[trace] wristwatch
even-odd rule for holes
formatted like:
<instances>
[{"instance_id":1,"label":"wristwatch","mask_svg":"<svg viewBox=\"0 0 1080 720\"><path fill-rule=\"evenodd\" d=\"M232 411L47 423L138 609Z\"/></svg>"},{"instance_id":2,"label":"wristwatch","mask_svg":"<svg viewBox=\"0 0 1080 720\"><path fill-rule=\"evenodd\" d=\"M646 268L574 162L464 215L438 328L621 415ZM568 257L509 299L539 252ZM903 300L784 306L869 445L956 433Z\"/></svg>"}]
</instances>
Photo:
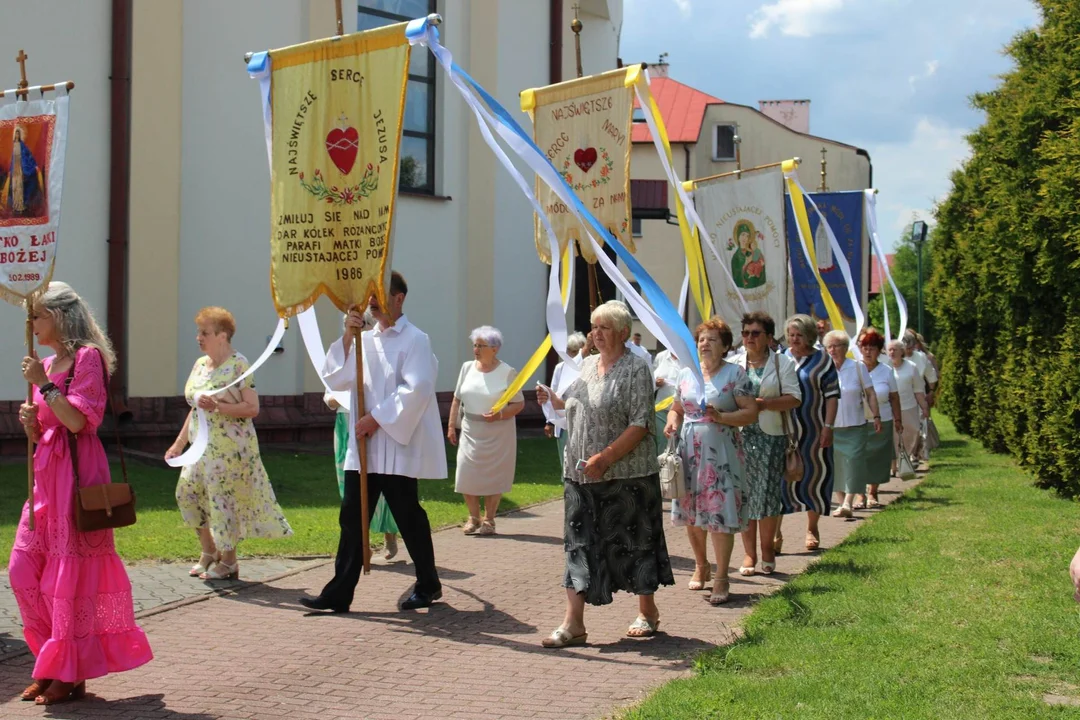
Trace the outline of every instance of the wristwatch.
<instances>
[{"instance_id":1,"label":"wristwatch","mask_svg":"<svg viewBox=\"0 0 1080 720\"><path fill-rule=\"evenodd\" d=\"M832 424L826 423L824 426L825 428L830 429L834 429L834 425Z\"/></svg>"}]
</instances>

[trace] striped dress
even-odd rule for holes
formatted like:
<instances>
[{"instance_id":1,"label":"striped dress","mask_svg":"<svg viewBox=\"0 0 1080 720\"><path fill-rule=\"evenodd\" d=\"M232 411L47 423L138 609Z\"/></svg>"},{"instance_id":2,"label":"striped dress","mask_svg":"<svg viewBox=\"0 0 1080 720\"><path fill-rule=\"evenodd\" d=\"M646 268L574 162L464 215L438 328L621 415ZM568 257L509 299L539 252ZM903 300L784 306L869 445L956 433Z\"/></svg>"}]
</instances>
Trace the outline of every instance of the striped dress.
<instances>
[{"instance_id":1,"label":"striped dress","mask_svg":"<svg viewBox=\"0 0 1080 720\"><path fill-rule=\"evenodd\" d=\"M802 404L791 413L795 423L794 431L797 435L799 448L805 465L804 479L796 483L789 483L781 479L783 489L782 496L784 514L812 511L825 516L831 511L831 496L833 488L833 448L822 449L817 445L825 423L825 401L829 398L839 398L839 385L834 364L826 353L819 349L807 357L797 358L786 352L797 363L797 375L802 395Z\"/></svg>"}]
</instances>

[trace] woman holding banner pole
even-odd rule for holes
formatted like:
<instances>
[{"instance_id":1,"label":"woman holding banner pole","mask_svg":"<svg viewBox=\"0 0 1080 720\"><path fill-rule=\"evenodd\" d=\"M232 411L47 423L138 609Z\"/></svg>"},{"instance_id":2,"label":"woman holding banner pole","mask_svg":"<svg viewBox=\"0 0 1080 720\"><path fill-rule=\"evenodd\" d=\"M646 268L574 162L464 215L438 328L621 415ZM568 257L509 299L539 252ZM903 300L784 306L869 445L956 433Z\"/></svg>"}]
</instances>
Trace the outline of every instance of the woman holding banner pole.
<instances>
[{"instance_id":1,"label":"woman holding banner pole","mask_svg":"<svg viewBox=\"0 0 1080 720\"><path fill-rule=\"evenodd\" d=\"M175 495L184 522L196 531L201 547L200 559L189 571L190 576L206 580L238 579L237 546L248 537L279 538L291 535L292 531L279 506L262 462L256 433L252 420L260 411L253 375L222 393L217 392L244 374L249 366L247 359L232 348L231 341L236 329L233 314L221 307L205 307L196 315L197 341L205 355L197 360L185 386L185 395L192 408L176 440L166 453L166 459L179 457L189 441L194 442L198 429L196 407L207 413L209 435L207 448L201 459L182 469Z\"/></svg>"}]
</instances>

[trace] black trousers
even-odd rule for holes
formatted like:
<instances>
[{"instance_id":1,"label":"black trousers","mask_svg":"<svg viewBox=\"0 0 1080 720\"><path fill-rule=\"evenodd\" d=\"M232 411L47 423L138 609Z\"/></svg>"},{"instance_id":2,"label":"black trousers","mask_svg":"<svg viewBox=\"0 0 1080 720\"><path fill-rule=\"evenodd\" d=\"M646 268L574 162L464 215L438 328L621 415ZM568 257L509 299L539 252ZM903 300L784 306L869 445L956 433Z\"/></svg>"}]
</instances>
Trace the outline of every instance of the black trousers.
<instances>
[{"instance_id":1,"label":"black trousers","mask_svg":"<svg viewBox=\"0 0 1080 720\"><path fill-rule=\"evenodd\" d=\"M417 592L434 593L442 588L436 569L429 519L418 498L418 480L402 476L368 473L368 514L370 522L380 495L384 496L415 567ZM361 575L363 562L361 516L360 476L358 471L346 471L344 479L344 495L339 516L339 523L341 531L335 563L335 576L323 589L319 596L335 604L347 606L353 601L355 588Z\"/></svg>"}]
</instances>

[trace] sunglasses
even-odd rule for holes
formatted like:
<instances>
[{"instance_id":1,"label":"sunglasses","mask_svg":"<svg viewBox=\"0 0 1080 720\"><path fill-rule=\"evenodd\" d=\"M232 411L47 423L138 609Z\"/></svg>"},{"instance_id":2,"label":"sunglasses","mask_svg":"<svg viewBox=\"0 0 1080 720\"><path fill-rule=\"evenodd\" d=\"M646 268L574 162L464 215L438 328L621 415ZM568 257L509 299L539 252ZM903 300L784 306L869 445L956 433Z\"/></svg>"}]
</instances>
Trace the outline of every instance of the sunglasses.
<instances>
[{"instance_id":1,"label":"sunglasses","mask_svg":"<svg viewBox=\"0 0 1080 720\"><path fill-rule=\"evenodd\" d=\"M765 332L761 330L742 330L741 335L743 338L747 338L752 337L756 338L762 335Z\"/></svg>"}]
</instances>

